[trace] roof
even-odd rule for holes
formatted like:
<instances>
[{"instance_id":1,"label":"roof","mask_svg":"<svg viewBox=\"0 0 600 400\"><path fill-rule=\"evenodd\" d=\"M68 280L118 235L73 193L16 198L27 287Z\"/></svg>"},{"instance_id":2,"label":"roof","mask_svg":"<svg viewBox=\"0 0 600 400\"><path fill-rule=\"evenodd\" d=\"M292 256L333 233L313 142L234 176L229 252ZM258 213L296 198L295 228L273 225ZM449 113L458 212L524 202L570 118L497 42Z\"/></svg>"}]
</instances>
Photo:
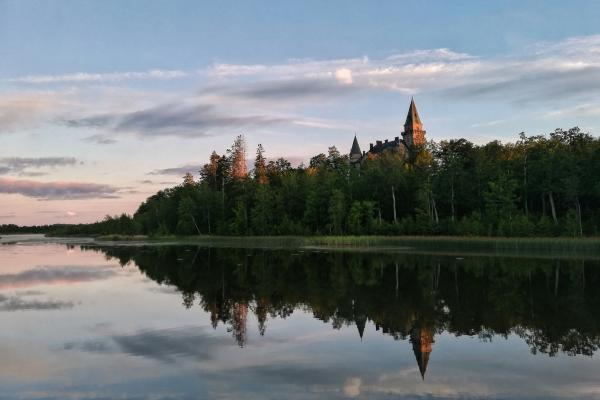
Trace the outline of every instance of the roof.
<instances>
[{"instance_id":1,"label":"roof","mask_svg":"<svg viewBox=\"0 0 600 400\"><path fill-rule=\"evenodd\" d=\"M407 126L422 125L417 109L415 104L414 99L411 98L411 102L409 108L405 124L405 128Z\"/></svg>"},{"instance_id":2,"label":"roof","mask_svg":"<svg viewBox=\"0 0 600 400\"><path fill-rule=\"evenodd\" d=\"M359 145L357 139L356 135L355 135L351 149L350 154L351 155L355 154L362 155L362 153Z\"/></svg>"}]
</instances>

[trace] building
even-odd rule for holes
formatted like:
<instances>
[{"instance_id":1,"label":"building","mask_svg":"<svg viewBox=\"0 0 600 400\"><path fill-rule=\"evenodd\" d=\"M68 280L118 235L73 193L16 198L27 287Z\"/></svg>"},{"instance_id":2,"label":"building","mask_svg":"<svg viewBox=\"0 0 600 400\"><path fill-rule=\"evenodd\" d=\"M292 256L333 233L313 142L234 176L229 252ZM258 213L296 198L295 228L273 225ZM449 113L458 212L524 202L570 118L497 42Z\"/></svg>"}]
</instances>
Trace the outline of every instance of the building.
<instances>
[{"instance_id":1,"label":"building","mask_svg":"<svg viewBox=\"0 0 600 400\"><path fill-rule=\"evenodd\" d=\"M406 120L404 127L404 131L401 133L402 139L397 136L391 141L387 139L383 141L378 140L375 144L371 143L368 152L362 152L355 134L349 157L349 162L354 166L359 167L362 161L366 159L370 156L376 156L386 151L395 151L400 153L405 156L416 146L424 145L426 141L425 136L426 132L421 121L413 98L411 100Z\"/></svg>"}]
</instances>

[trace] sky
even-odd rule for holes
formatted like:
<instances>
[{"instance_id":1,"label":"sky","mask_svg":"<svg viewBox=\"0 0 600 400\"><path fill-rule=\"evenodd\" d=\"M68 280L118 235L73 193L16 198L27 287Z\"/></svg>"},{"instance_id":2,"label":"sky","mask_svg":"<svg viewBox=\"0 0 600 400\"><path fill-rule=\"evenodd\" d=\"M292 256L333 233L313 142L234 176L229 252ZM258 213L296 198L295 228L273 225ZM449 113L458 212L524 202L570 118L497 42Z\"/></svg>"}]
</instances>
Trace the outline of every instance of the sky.
<instances>
[{"instance_id":1,"label":"sky","mask_svg":"<svg viewBox=\"0 0 600 400\"><path fill-rule=\"evenodd\" d=\"M213 150L223 153L240 133L247 139L249 157L261 142L268 158L286 157L296 165L334 145L347 154L355 133L363 150L373 141L400 136L411 96L415 101L429 138L437 141L463 137L481 145L492 140L515 141L521 131L531 136L576 126L597 136L600 131L600 2L596 1L351 1L222 1L216 2L172 1L0 0L0 223L33 224L90 222L124 212L133 213L141 201L161 188L178 184L186 171L196 172Z\"/></svg>"}]
</instances>

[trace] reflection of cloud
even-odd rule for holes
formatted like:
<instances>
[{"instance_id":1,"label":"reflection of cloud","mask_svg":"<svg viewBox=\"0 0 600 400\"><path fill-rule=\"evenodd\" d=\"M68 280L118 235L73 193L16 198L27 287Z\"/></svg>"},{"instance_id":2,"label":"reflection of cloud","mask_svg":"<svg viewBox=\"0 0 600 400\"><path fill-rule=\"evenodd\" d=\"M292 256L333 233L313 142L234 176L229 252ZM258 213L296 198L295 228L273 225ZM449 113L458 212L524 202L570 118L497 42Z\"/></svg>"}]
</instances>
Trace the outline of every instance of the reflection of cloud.
<instances>
[{"instance_id":1,"label":"reflection of cloud","mask_svg":"<svg viewBox=\"0 0 600 400\"><path fill-rule=\"evenodd\" d=\"M197 360L211 360L218 347L228 346L233 347L234 343L227 337L209 335L205 327L187 327L185 328L150 331L143 331L130 335L114 335L109 338L92 341L68 343L63 347L67 350L75 350L104 353L123 352L130 355L154 359L162 362L171 363L176 362L178 358L187 357Z\"/></svg>"},{"instance_id":2,"label":"reflection of cloud","mask_svg":"<svg viewBox=\"0 0 600 400\"><path fill-rule=\"evenodd\" d=\"M340 365L321 365L318 363L305 362L298 360L275 361L267 365L252 365L229 369L227 376L220 376L214 375L213 379L228 379L228 376L235 376L239 382L259 382L270 385L276 385L280 384L291 385L313 386L317 385L322 386L329 386L339 388L339 386L351 372L351 367Z\"/></svg>"},{"instance_id":3,"label":"reflection of cloud","mask_svg":"<svg viewBox=\"0 0 600 400\"><path fill-rule=\"evenodd\" d=\"M149 292L174 295L172 294L181 295L181 292L174 286L164 286L160 285L162 286L153 286L147 290L151 291Z\"/></svg>"},{"instance_id":4,"label":"reflection of cloud","mask_svg":"<svg viewBox=\"0 0 600 400\"><path fill-rule=\"evenodd\" d=\"M355 377L346 380L343 387L343 392L345 396L350 397L356 397L360 395L362 382L361 378Z\"/></svg>"},{"instance_id":5,"label":"reflection of cloud","mask_svg":"<svg viewBox=\"0 0 600 400\"><path fill-rule=\"evenodd\" d=\"M106 279L115 273L110 269L105 267L60 266L55 266L51 267L39 267L12 274L0 274L0 288L5 288L26 287L43 284L70 283L85 282Z\"/></svg>"},{"instance_id":6,"label":"reflection of cloud","mask_svg":"<svg viewBox=\"0 0 600 400\"><path fill-rule=\"evenodd\" d=\"M0 294L0 311L13 311L42 310L56 310L68 308L72 308L75 303L49 300L27 300L17 296L8 297Z\"/></svg>"},{"instance_id":7,"label":"reflection of cloud","mask_svg":"<svg viewBox=\"0 0 600 400\"><path fill-rule=\"evenodd\" d=\"M83 182L63 182L59 181L53 182L44 182L29 180L24 180L5 178L0 178L0 193L15 194L20 194L24 196L44 200L67 199L111 198L117 198L118 188L108 185Z\"/></svg>"}]
</instances>

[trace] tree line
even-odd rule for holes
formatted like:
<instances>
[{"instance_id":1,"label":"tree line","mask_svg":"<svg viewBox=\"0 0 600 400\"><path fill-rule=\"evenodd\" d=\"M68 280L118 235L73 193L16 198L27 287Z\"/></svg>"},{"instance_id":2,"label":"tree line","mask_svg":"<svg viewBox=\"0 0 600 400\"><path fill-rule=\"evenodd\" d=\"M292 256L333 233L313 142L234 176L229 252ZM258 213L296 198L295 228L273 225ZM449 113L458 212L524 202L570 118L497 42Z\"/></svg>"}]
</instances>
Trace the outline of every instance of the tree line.
<instances>
[{"instance_id":1,"label":"tree line","mask_svg":"<svg viewBox=\"0 0 600 400\"><path fill-rule=\"evenodd\" d=\"M546 135L527 136L522 132L515 143L490 142L484 145L477 145L465 139L432 142L405 152L389 151L377 156L370 155L356 168L334 147L311 158L309 164L294 167L284 158L268 161L262 145L258 145L252 169L247 171L245 142L242 136L237 137L230 149L221 155L213 151L208 161L199 172L199 180L188 172L180 185L159 191L142 203L133 215L110 216L95 224L59 227L61 233L100 234L193 235L202 234L237 235L425 235L530 236L587 236L600 234L600 140L576 127L568 130L558 129Z\"/></svg>"}]
</instances>

